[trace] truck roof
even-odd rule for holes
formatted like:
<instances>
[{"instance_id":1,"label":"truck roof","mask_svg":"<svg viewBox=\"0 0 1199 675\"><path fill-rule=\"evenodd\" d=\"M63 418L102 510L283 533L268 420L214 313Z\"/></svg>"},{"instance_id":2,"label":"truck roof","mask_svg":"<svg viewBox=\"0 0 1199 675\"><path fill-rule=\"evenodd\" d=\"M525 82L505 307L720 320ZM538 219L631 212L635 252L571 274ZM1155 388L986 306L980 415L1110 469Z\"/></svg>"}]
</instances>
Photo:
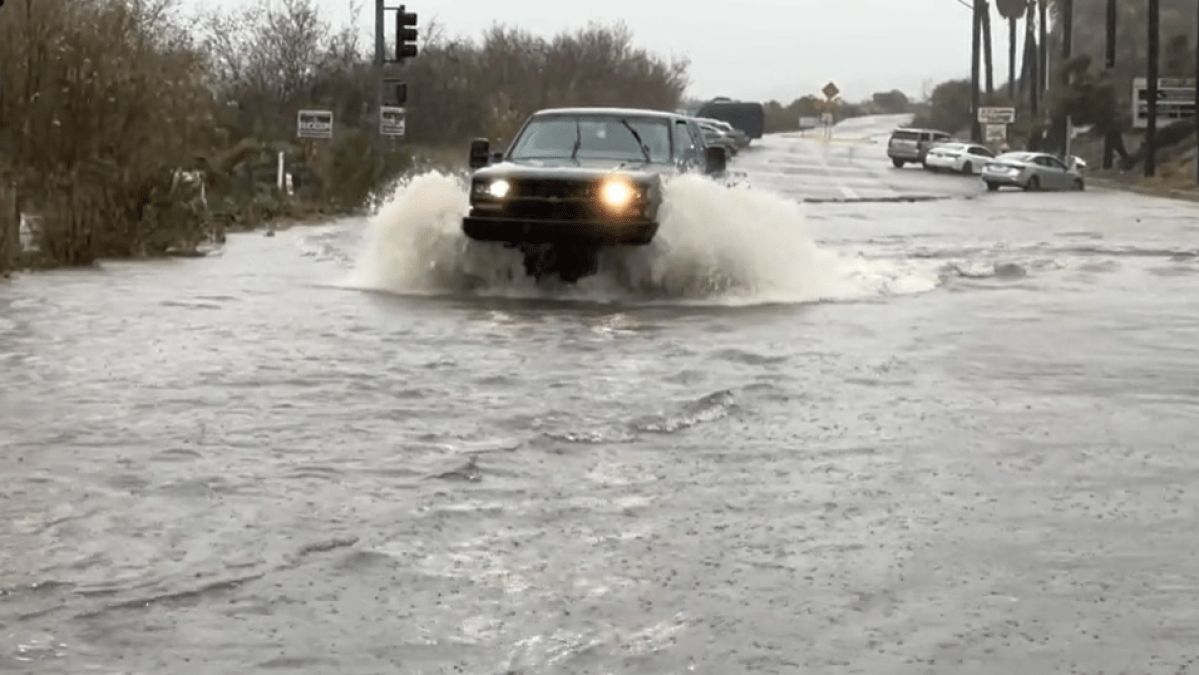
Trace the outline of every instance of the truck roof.
<instances>
[{"instance_id":1,"label":"truck roof","mask_svg":"<svg viewBox=\"0 0 1199 675\"><path fill-rule=\"evenodd\" d=\"M683 116L673 112L649 109L608 107L572 107L568 108L554 108L537 111L534 116L560 114L583 115L625 116L654 117L665 119L679 118Z\"/></svg>"}]
</instances>

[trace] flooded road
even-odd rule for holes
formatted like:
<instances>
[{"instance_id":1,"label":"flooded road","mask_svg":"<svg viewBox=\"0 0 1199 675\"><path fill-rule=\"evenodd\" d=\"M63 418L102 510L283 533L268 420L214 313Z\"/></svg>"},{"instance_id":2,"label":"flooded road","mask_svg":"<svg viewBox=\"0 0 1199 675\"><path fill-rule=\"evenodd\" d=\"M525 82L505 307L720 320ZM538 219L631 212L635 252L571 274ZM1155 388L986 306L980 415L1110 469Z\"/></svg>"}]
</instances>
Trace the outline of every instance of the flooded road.
<instances>
[{"instance_id":1,"label":"flooded road","mask_svg":"<svg viewBox=\"0 0 1199 675\"><path fill-rule=\"evenodd\" d=\"M571 293L483 275L496 259L449 240L416 205L455 199L435 180L375 221L234 237L222 254L204 260L106 264L102 269L29 275L0 286L0 665L3 673L898 673L1113 673L1183 675L1199 671L1199 454L1199 206L1116 193L984 195L974 180L887 169L879 146L772 137L738 161L758 189L782 192L785 200L734 202L731 211L749 215L730 239L710 225L729 217L691 195L674 217L705 237L667 236L664 250ZM953 198L923 203L785 203L851 195L863 200L917 194Z\"/></svg>"}]
</instances>

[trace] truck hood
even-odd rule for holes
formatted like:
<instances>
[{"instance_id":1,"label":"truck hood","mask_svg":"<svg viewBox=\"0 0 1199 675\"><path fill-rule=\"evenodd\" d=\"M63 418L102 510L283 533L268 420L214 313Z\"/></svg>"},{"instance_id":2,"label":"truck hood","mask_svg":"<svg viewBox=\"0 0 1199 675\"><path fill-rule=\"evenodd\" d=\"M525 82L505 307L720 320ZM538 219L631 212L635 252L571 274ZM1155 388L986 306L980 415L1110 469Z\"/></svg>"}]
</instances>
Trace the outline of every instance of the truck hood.
<instances>
[{"instance_id":1,"label":"truck hood","mask_svg":"<svg viewBox=\"0 0 1199 675\"><path fill-rule=\"evenodd\" d=\"M649 180L658 175L674 171L674 166L631 161L625 162L602 160L539 159L533 160L505 161L476 170L472 176L476 179L488 180L501 178L512 179L530 178L535 179L545 178L581 181L598 180L610 175L620 175L635 181Z\"/></svg>"}]
</instances>

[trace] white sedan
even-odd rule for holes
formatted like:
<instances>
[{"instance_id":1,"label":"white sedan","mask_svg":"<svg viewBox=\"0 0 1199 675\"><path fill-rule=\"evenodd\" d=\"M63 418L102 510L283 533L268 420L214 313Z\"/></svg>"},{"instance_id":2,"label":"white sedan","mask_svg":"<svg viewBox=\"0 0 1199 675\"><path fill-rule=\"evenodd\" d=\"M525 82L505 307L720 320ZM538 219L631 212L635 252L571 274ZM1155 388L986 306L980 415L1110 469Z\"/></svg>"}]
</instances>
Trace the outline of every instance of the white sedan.
<instances>
[{"instance_id":1,"label":"white sedan","mask_svg":"<svg viewBox=\"0 0 1199 675\"><path fill-rule=\"evenodd\" d=\"M995 158L995 153L986 147L976 144L956 142L947 142L935 146L928 152L925 162L925 168L932 171L951 171L968 175L974 175L980 173L987 162Z\"/></svg>"}]
</instances>

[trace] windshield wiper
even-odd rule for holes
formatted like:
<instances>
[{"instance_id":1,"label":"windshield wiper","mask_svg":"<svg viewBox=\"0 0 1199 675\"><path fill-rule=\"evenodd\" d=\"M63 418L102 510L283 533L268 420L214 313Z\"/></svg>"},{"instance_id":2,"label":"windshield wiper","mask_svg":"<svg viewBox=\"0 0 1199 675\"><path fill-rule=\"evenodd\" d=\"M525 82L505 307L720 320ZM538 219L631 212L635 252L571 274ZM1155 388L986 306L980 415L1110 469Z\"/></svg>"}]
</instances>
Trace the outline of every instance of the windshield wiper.
<instances>
[{"instance_id":1,"label":"windshield wiper","mask_svg":"<svg viewBox=\"0 0 1199 675\"><path fill-rule=\"evenodd\" d=\"M572 149L571 158L572 160L577 162L577 154L581 147L582 141L581 130L581 126L578 120L576 118L576 140Z\"/></svg>"},{"instance_id":2,"label":"windshield wiper","mask_svg":"<svg viewBox=\"0 0 1199 675\"><path fill-rule=\"evenodd\" d=\"M640 135L633 126L629 123L627 119L622 119L621 122L631 133L634 137L643 156L647 164L653 163L651 157Z\"/></svg>"}]
</instances>

